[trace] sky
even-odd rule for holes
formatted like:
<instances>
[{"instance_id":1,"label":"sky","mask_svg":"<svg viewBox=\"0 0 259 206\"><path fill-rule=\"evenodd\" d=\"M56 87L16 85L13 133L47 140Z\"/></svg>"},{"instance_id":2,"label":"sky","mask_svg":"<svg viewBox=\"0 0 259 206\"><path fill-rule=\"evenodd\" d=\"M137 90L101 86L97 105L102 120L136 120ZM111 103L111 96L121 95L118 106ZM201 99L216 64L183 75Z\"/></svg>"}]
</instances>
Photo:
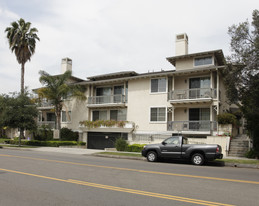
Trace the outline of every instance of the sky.
<instances>
[{"instance_id":1,"label":"sky","mask_svg":"<svg viewBox=\"0 0 259 206\"><path fill-rule=\"evenodd\" d=\"M259 8L259 0L219 0L215 1L209 0L132 0L47 0L0 0L0 94L6 94L20 90L21 65L17 62L15 54L11 52L4 30L14 21L22 18L27 22L31 22L33 27L37 27L40 40L36 45L36 52L25 65L25 85L29 90L40 87L39 76L39 71L43 70L52 75L61 74L61 59L67 57L72 59L73 76L85 79L91 76L124 71L133 71L140 73L175 69L165 58L175 56L175 35L187 32L189 39L189 53L193 53L221 49L225 55L230 55L230 38L227 31L229 26L248 20L251 23L252 11Z\"/></svg>"}]
</instances>

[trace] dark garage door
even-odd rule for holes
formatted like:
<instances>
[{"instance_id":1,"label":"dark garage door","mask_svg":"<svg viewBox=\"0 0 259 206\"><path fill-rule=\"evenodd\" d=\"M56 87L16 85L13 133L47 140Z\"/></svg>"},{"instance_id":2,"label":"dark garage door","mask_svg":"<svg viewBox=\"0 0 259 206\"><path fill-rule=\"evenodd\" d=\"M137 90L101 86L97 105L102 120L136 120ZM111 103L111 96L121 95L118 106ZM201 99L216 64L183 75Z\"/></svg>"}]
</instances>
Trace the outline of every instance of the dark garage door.
<instances>
[{"instance_id":1,"label":"dark garage door","mask_svg":"<svg viewBox=\"0 0 259 206\"><path fill-rule=\"evenodd\" d=\"M89 132L88 135L87 144L87 148L90 149L98 149L113 148L115 147L115 143L116 139L122 137L127 141L128 135L127 133L107 133L93 132Z\"/></svg>"}]
</instances>

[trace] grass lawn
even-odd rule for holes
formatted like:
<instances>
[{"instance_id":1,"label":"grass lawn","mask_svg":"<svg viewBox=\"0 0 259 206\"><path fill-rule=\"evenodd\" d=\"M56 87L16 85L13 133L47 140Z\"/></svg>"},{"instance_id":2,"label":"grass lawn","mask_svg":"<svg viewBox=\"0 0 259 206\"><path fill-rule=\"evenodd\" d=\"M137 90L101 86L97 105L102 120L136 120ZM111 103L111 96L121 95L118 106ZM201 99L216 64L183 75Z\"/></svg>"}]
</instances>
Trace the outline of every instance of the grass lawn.
<instances>
[{"instance_id":1,"label":"grass lawn","mask_svg":"<svg viewBox=\"0 0 259 206\"><path fill-rule=\"evenodd\" d=\"M215 160L218 161L222 161L226 163L231 163L246 164L258 164L259 166L259 160L251 159L246 159L248 160L244 159L223 159L219 160Z\"/></svg>"},{"instance_id":2,"label":"grass lawn","mask_svg":"<svg viewBox=\"0 0 259 206\"><path fill-rule=\"evenodd\" d=\"M0 145L0 147L9 147L22 148L36 148L39 146L35 146L21 145L22 146L14 145Z\"/></svg>"},{"instance_id":3,"label":"grass lawn","mask_svg":"<svg viewBox=\"0 0 259 206\"><path fill-rule=\"evenodd\" d=\"M97 154L111 155L124 156L138 157L142 157L142 155L140 154L131 153L117 152L101 152Z\"/></svg>"},{"instance_id":4,"label":"grass lawn","mask_svg":"<svg viewBox=\"0 0 259 206\"><path fill-rule=\"evenodd\" d=\"M259 166L259 160L251 159L246 159L248 160L244 159L245 160L241 159L216 159L218 160L214 160L216 161L228 163L232 163L245 164L258 164ZM117 152L102 152L97 154L111 155L124 156L138 157L142 157L142 155L140 154L131 153Z\"/></svg>"}]
</instances>

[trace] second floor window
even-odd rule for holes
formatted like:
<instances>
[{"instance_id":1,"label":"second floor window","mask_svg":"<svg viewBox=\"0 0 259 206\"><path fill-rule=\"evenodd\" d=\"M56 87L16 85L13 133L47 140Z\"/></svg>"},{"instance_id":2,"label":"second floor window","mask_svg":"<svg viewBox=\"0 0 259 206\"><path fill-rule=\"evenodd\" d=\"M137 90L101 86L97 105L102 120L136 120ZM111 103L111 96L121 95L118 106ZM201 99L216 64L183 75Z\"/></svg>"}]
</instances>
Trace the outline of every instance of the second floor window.
<instances>
[{"instance_id":1,"label":"second floor window","mask_svg":"<svg viewBox=\"0 0 259 206\"><path fill-rule=\"evenodd\" d=\"M151 79L151 93L155 93L166 92L166 87L167 83L166 78L160 78L156 79Z\"/></svg>"}]
</instances>

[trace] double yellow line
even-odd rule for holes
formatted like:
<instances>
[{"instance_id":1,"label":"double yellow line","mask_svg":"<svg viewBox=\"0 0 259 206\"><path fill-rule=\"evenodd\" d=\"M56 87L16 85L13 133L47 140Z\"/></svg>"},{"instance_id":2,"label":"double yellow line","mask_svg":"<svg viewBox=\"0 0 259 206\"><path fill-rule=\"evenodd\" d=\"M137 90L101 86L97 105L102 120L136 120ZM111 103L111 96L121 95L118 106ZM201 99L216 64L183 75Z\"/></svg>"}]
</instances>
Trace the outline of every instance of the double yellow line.
<instances>
[{"instance_id":1,"label":"double yellow line","mask_svg":"<svg viewBox=\"0 0 259 206\"><path fill-rule=\"evenodd\" d=\"M150 192L138 190L124 188L100 184L93 183L82 181L77 180L69 179L68 180L50 177L34 174L11 170L0 168L0 171L3 171L13 173L41 178L57 181L74 184L103 189L127 193L140 195L158 198L183 202L194 204L204 205L209 206L233 206L233 205L208 201L201 200L197 199L188 198L177 196L163 194Z\"/></svg>"},{"instance_id":2,"label":"double yellow line","mask_svg":"<svg viewBox=\"0 0 259 206\"><path fill-rule=\"evenodd\" d=\"M145 173L162 175L175 176L181 177L185 177L194 178L211 180L224 181L242 183L255 184L259 185L259 182L255 181L243 180L233 179L223 178L211 177L203 176L191 175L172 173L160 172L152 171L142 170L127 168L113 167L109 166L97 165L81 163L71 162L54 160L38 158L28 157L23 156L7 155L0 154L0 156L7 157L13 157L18 158L35 160L40 161L50 162L61 163L65 164L76 165L92 167L101 168L118 170L129 171Z\"/></svg>"}]
</instances>

